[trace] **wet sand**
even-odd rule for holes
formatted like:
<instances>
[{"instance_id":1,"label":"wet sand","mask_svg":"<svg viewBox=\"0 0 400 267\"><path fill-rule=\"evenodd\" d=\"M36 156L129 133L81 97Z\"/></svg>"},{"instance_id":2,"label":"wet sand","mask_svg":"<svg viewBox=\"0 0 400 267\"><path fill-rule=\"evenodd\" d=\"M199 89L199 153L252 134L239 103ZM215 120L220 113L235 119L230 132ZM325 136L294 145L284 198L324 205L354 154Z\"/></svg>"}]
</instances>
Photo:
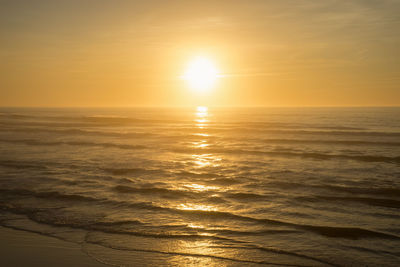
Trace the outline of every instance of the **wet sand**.
<instances>
[{"instance_id":1,"label":"wet sand","mask_svg":"<svg viewBox=\"0 0 400 267\"><path fill-rule=\"evenodd\" d=\"M1 266L8 267L21 266L25 266L29 267L34 266L77 266L100 267L109 266L98 262L83 252L80 246L70 242L66 242L55 238L43 236L38 234L10 229L11 228L0 227L0 248Z\"/></svg>"}]
</instances>

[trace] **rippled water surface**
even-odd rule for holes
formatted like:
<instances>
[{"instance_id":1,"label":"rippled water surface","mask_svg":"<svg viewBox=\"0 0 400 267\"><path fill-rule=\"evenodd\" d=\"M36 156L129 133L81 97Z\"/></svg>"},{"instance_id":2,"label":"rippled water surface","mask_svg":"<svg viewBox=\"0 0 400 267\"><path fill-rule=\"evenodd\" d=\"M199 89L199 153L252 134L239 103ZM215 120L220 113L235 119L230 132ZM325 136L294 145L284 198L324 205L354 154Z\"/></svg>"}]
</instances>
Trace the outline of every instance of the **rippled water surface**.
<instances>
[{"instance_id":1,"label":"rippled water surface","mask_svg":"<svg viewBox=\"0 0 400 267\"><path fill-rule=\"evenodd\" d=\"M85 252L103 263L124 266L256 266L260 265L307 266L360 266L367 265L400 266L400 108L324 108L214 109L200 107L191 109L0 109L0 225L52 236L80 244Z\"/></svg>"}]
</instances>

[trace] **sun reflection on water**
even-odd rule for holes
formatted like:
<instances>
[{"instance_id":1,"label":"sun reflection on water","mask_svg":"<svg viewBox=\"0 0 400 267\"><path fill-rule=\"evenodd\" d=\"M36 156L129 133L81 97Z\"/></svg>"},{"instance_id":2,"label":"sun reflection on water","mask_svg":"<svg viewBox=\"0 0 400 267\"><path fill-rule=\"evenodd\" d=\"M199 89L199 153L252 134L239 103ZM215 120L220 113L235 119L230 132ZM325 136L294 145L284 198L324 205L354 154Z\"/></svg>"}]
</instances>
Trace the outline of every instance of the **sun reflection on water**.
<instances>
[{"instance_id":1,"label":"sun reflection on water","mask_svg":"<svg viewBox=\"0 0 400 267\"><path fill-rule=\"evenodd\" d=\"M194 223L189 223L187 226L191 228L199 229L203 229L205 227L201 225L192 224Z\"/></svg>"},{"instance_id":2,"label":"sun reflection on water","mask_svg":"<svg viewBox=\"0 0 400 267\"><path fill-rule=\"evenodd\" d=\"M204 106L198 106L197 109L198 115L199 113L206 114L207 116L208 111L208 107Z\"/></svg>"},{"instance_id":3,"label":"sun reflection on water","mask_svg":"<svg viewBox=\"0 0 400 267\"><path fill-rule=\"evenodd\" d=\"M196 191L200 192L212 190L216 190L220 188L216 186L208 186L194 183L192 184L185 184L184 187L192 191Z\"/></svg>"},{"instance_id":4,"label":"sun reflection on water","mask_svg":"<svg viewBox=\"0 0 400 267\"><path fill-rule=\"evenodd\" d=\"M194 162L196 166L197 167L205 167L209 165L210 165L210 161L207 158L207 154L198 155L194 154L196 155L192 155L193 160L194 158Z\"/></svg>"},{"instance_id":5,"label":"sun reflection on water","mask_svg":"<svg viewBox=\"0 0 400 267\"><path fill-rule=\"evenodd\" d=\"M182 203L177 206L177 209L184 210L201 211L216 211L218 210L215 206L209 205L196 204L188 203Z\"/></svg>"},{"instance_id":6,"label":"sun reflection on water","mask_svg":"<svg viewBox=\"0 0 400 267\"><path fill-rule=\"evenodd\" d=\"M209 116L208 112L208 108L204 106L198 106L196 109L196 114L195 112L196 117L195 119L196 125L198 128L203 129L207 126L208 119L206 118Z\"/></svg>"},{"instance_id":7,"label":"sun reflection on water","mask_svg":"<svg viewBox=\"0 0 400 267\"><path fill-rule=\"evenodd\" d=\"M194 172L200 174L208 174L209 168L219 167L221 158L209 152L210 144L209 140L210 136L206 131L210 126L210 116L208 108L204 106L200 106L195 109L193 123L197 132L192 135L196 138L189 145L195 152L191 155L190 168L190 172ZM180 240L179 247L182 252L189 254L193 254L193 256L183 256L178 260L179 264L173 263L173 265L182 266L226 266L225 262L206 256L225 256L226 251L222 248L217 248L215 243L210 240ZM189 200L173 204L174 208L184 211L190 211L194 213L199 212L213 212L221 210L218 206L210 203L205 199L202 201L193 201ZM187 181L187 182L177 185L178 189L199 194L206 194L210 193L212 197L217 197L219 192L225 190L219 186L215 186L205 185L201 182L193 181ZM211 229L209 225L202 225L201 221L193 220L186 221L189 232L194 232L199 236L212 236L216 234L205 230Z\"/></svg>"},{"instance_id":8,"label":"sun reflection on water","mask_svg":"<svg viewBox=\"0 0 400 267\"><path fill-rule=\"evenodd\" d=\"M207 137L209 137L209 134L203 132L203 130L207 129L209 120L209 116L208 108L204 106L198 106L196 109L194 122L196 127L200 130L199 132L194 134L200 138L192 143L192 147L198 149L204 149L209 147L210 145L208 142ZM221 160L213 155L208 153L206 154L204 153L192 154L193 162L196 168L211 167L215 167L219 165L217 162Z\"/></svg>"},{"instance_id":9,"label":"sun reflection on water","mask_svg":"<svg viewBox=\"0 0 400 267\"><path fill-rule=\"evenodd\" d=\"M202 141L197 141L193 142L193 147L198 148L204 148L208 146L209 146L209 145L206 140L200 140Z\"/></svg>"},{"instance_id":10,"label":"sun reflection on water","mask_svg":"<svg viewBox=\"0 0 400 267\"><path fill-rule=\"evenodd\" d=\"M217 247L216 243L210 240L185 241L183 240L179 242L179 246L183 252L191 255L181 256L174 260L170 260L170 265L177 266L193 266L200 267L202 266L207 267L211 267L215 266L222 267L228 266L228 262L222 261L212 257L218 256L224 256L225 252L224 248ZM203 255L200 257L194 255L196 255ZM211 257L206 257L210 255Z\"/></svg>"},{"instance_id":11,"label":"sun reflection on water","mask_svg":"<svg viewBox=\"0 0 400 267\"><path fill-rule=\"evenodd\" d=\"M211 135L204 133L196 133L193 135L198 136L204 137L208 137Z\"/></svg>"}]
</instances>

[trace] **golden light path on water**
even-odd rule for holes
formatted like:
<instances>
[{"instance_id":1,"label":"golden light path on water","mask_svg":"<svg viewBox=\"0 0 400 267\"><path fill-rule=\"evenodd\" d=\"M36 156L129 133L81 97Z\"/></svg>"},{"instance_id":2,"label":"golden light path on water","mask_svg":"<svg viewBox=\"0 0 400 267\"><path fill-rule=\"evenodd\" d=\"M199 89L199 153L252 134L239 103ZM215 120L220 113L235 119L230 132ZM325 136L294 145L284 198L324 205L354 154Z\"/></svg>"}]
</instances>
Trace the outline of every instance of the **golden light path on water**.
<instances>
[{"instance_id":1,"label":"golden light path on water","mask_svg":"<svg viewBox=\"0 0 400 267\"><path fill-rule=\"evenodd\" d=\"M191 156L194 164L195 172L200 172L202 168L211 167L217 167L221 159L212 154L208 153L202 153L202 149L210 146L207 140L208 134L204 132L207 129L209 121L209 117L208 108L204 106L198 106L194 114L195 118L194 119L195 127L200 131L194 135L199 136L199 139L191 143L193 148L199 150L199 153L196 153ZM216 206L204 204L186 202L178 205L177 208L181 210L206 211L217 211L218 209ZM195 192L202 192L212 190L217 190L220 188L217 186L210 186L204 185L197 183L192 183L188 184L184 184L180 189L183 190L187 190Z\"/></svg>"},{"instance_id":2,"label":"golden light path on water","mask_svg":"<svg viewBox=\"0 0 400 267\"><path fill-rule=\"evenodd\" d=\"M205 133L208 127L209 119L208 107L200 106L195 109L193 122L198 131L195 135L198 139L190 143L192 149L199 152L191 155L193 166L192 172L200 173L204 173L207 168L216 167L221 159L210 153L203 153L203 149L207 148L210 145L208 141L209 134ZM186 253L196 255L212 255L214 256L223 251L216 251L214 242L210 240L186 241L182 239L179 243L180 248ZM218 207L207 203L196 203L188 200L184 203L180 203L175 207L180 210L193 211L202 211L206 212L213 211L218 211ZM188 257L182 262L175 262L170 264L176 264L184 266L216 266L215 259L207 257ZM208 191L219 191L221 187L205 185L198 182L182 184L179 188L180 190L200 193ZM195 231L200 231L209 227L208 226L196 221L186 221L187 226ZM209 233L198 232L199 235L213 235Z\"/></svg>"},{"instance_id":3,"label":"golden light path on water","mask_svg":"<svg viewBox=\"0 0 400 267\"><path fill-rule=\"evenodd\" d=\"M206 148L210 145L207 141L208 134L204 133L208 126L209 121L209 117L208 108L204 106L198 106L196 110L195 117L195 125L200 131L196 134L201 138L193 143L193 148L199 149L199 152L202 152L201 149ZM195 165L197 169L207 167L215 167L219 166L219 162L221 159L212 154L208 153L197 153L192 155Z\"/></svg>"}]
</instances>

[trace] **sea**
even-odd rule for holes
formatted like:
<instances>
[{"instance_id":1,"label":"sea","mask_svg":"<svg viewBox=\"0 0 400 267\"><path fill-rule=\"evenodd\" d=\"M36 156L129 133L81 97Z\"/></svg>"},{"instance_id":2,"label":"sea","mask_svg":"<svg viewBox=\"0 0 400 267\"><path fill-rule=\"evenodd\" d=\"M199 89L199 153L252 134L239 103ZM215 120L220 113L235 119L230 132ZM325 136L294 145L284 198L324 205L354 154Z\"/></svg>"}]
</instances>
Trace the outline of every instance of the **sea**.
<instances>
[{"instance_id":1,"label":"sea","mask_svg":"<svg viewBox=\"0 0 400 267\"><path fill-rule=\"evenodd\" d=\"M76 243L84 252L98 261L113 266L400 266L400 107L309 108L216 108L201 106L190 108L0 108L0 226L36 233Z\"/></svg>"}]
</instances>

